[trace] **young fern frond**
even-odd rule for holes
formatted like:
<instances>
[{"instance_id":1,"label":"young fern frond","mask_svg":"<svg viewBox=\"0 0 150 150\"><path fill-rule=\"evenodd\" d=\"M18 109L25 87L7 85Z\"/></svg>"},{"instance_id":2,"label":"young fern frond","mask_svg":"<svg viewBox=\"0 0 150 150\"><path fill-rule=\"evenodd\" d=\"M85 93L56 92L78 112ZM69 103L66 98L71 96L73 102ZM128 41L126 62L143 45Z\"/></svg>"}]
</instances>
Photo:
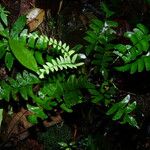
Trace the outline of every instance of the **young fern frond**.
<instances>
[{"instance_id":1,"label":"young fern frond","mask_svg":"<svg viewBox=\"0 0 150 150\"><path fill-rule=\"evenodd\" d=\"M122 72L129 71L130 71L131 74L138 72L142 72L145 68L146 71L149 71L150 69L150 65L149 49L149 37L148 30L144 25L140 24L138 24L136 28L133 29L133 32L126 32L125 35L128 39L129 38L132 43L132 45L127 45L119 44L115 46L116 51L115 49L114 53L120 57L124 61L124 65L122 66L114 67L119 71L124 71Z\"/></svg>"}]
</instances>

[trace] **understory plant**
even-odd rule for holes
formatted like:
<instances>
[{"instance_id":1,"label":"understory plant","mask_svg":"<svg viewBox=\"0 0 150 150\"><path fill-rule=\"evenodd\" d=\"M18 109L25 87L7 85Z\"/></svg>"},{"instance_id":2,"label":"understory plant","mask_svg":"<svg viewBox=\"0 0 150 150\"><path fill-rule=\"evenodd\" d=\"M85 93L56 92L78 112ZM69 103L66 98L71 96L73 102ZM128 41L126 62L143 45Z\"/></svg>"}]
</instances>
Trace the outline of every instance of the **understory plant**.
<instances>
[{"instance_id":1,"label":"understory plant","mask_svg":"<svg viewBox=\"0 0 150 150\"><path fill-rule=\"evenodd\" d=\"M117 37L116 29L118 25L118 23L108 19L113 13L103 4L103 9L106 14L106 19L102 20L96 19L92 20L86 33L85 39L87 43L81 50L72 49L65 43L57 39L49 38L45 35L41 35L37 32L28 33L28 29L25 29L26 25L26 17L24 16L19 17L12 27L8 29L7 20L7 12L1 7L0 11L1 15L0 30L0 61L2 62L6 75L1 77L0 86L0 101L6 101L8 105L6 109L10 109L12 102L21 104L23 102L25 103L25 107L32 113L27 119L33 124L37 124L39 118L43 120L47 119L48 117L47 111L52 111L56 108L69 113L73 111L73 106L85 102L89 102L99 106L100 104L109 110L105 113L108 115L113 115L112 120L118 120L122 123L128 123L134 127L138 127L137 123L132 114L136 106L136 102L130 102L130 96L128 95L120 101L116 100L115 97L117 89L113 80L111 73L112 68L116 54L123 59L125 63L128 63L128 69L119 69L117 66L116 69L126 71L131 67L131 74L137 71L137 65L140 73L145 65L147 71L149 68L148 46L149 37L147 29L142 24L138 25L134 32L126 33L131 40L133 45L127 45L117 44L114 42ZM86 56L84 61L81 56L80 51Z\"/></svg>"},{"instance_id":2,"label":"understory plant","mask_svg":"<svg viewBox=\"0 0 150 150\"><path fill-rule=\"evenodd\" d=\"M132 74L136 73L137 72L143 72L144 70L149 71L150 71L150 58L149 47L150 47L149 43L150 39L150 35L147 27L146 27L142 24L137 24L136 28L133 29L133 31L129 31L124 34L125 37L130 40L130 43L125 45L123 44L118 44L113 48L115 48L114 53L119 56L118 57L122 59L123 62L121 66L119 66L115 67L116 70L121 71L123 72L128 71Z\"/></svg>"},{"instance_id":3,"label":"understory plant","mask_svg":"<svg viewBox=\"0 0 150 150\"><path fill-rule=\"evenodd\" d=\"M127 94L123 99L124 100L119 101L115 96L116 94L119 90L115 85L111 72L115 62L118 58L116 58L115 54L115 49L120 45L122 44L116 44L117 38L117 31L118 23L109 19L109 17L113 15L113 12L109 11L109 10L105 4L103 4L102 7L103 11L106 13L106 17L103 21L98 19L94 19L92 20L88 30L84 39L87 41L87 45L85 47L86 54L88 59L89 59L89 64L87 64L91 66L91 71L89 72L89 76L93 81L96 85L94 89L89 89L91 96L91 101L97 104L99 103L104 104L104 105L108 110L106 114L109 115L113 115L112 119L118 121L123 124L128 123L132 126L139 128L136 121L132 114L133 110L135 110L136 106L136 101L130 102L130 95ZM96 79L94 78L98 78L98 82L94 80ZM119 67L115 67L116 70L117 69ZM126 58L128 59L128 55ZM145 26L140 25L143 27Z\"/></svg>"},{"instance_id":4,"label":"understory plant","mask_svg":"<svg viewBox=\"0 0 150 150\"><path fill-rule=\"evenodd\" d=\"M4 69L7 73L0 82L0 99L6 101L9 105L12 100L17 103L21 103L21 101L25 101L27 108L33 113L28 119L34 124L38 122L36 118L46 119L48 114L45 114L44 110L51 110L58 105L65 111L72 111L71 107L76 104L82 102L82 97L79 90L82 83L78 82L86 79L80 77L80 79L74 74L75 70L79 66L83 65L78 54L65 43L61 41L43 36L36 33L28 33L28 29L24 29L26 25L26 16L22 16L18 18L18 19L10 29L7 26L7 11L3 8L1 8L1 21L0 36L1 34L0 47L1 54L0 58L2 63L3 63ZM79 93L75 100L73 97L75 94L75 90ZM73 69L72 74L69 74L69 69ZM38 87L38 90L34 90ZM69 88L71 86L72 90ZM32 101L29 100L32 99Z\"/></svg>"}]
</instances>

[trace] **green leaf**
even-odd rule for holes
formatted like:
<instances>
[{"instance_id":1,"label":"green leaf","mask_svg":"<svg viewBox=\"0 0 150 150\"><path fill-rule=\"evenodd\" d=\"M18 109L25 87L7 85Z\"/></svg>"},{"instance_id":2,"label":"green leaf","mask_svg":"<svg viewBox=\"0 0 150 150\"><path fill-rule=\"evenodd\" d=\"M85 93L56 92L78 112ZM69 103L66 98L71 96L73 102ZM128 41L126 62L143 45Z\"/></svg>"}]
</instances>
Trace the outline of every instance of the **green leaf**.
<instances>
[{"instance_id":1,"label":"green leaf","mask_svg":"<svg viewBox=\"0 0 150 150\"><path fill-rule=\"evenodd\" d=\"M32 106L28 104L27 107L29 111L33 112L33 114L42 119L46 119L47 117L47 116L43 111L43 109L37 106Z\"/></svg>"},{"instance_id":2,"label":"green leaf","mask_svg":"<svg viewBox=\"0 0 150 150\"><path fill-rule=\"evenodd\" d=\"M38 39L36 43L36 47L37 49L41 49L42 51L43 47L43 39L41 35L39 38L38 36Z\"/></svg>"},{"instance_id":3,"label":"green leaf","mask_svg":"<svg viewBox=\"0 0 150 150\"><path fill-rule=\"evenodd\" d=\"M92 96L92 100L91 98L92 103L98 104L98 103L104 99L104 96L102 95L98 95L100 96Z\"/></svg>"},{"instance_id":4,"label":"green leaf","mask_svg":"<svg viewBox=\"0 0 150 150\"><path fill-rule=\"evenodd\" d=\"M8 24L7 19L7 15L4 11L0 13L0 16L3 22L7 27Z\"/></svg>"},{"instance_id":5,"label":"green leaf","mask_svg":"<svg viewBox=\"0 0 150 150\"><path fill-rule=\"evenodd\" d=\"M26 16L20 16L17 20L12 27L10 34L12 38L17 37L19 34L24 28L26 24Z\"/></svg>"},{"instance_id":6,"label":"green leaf","mask_svg":"<svg viewBox=\"0 0 150 150\"><path fill-rule=\"evenodd\" d=\"M78 45L75 45L72 49L76 51L76 52L82 49L83 47L84 46L80 44L76 44Z\"/></svg>"},{"instance_id":7,"label":"green leaf","mask_svg":"<svg viewBox=\"0 0 150 150\"><path fill-rule=\"evenodd\" d=\"M29 37L28 41L28 45L32 48L34 49L35 47L36 40L38 37L39 36L35 33L36 34L32 33L31 35L31 33L27 36ZM21 38L24 37L20 35ZM23 32L20 33L23 34ZM27 33L26 32L26 34L27 34ZM22 41L23 40L21 40L21 41Z\"/></svg>"},{"instance_id":8,"label":"green leaf","mask_svg":"<svg viewBox=\"0 0 150 150\"><path fill-rule=\"evenodd\" d=\"M127 104L130 100L130 95L129 94L120 102L123 104Z\"/></svg>"},{"instance_id":9,"label":"green leaf","mask_svg":"<svg viewBox=\"0 0 150 150\"><path fill-rule=\"evenodd\" d=\"M108 110L106 114L109 115L113 114L114 113L118 110L119 106L119 103L114 104L109 110Z\"/></svg>"},{"instance_id":10,"label":"green leaf","mask_svg":"<svg viewBox=\"0 0 150 150\"><path fill-rule=\"evenodd\" d=\"M137 60L138 66L138 72L142 72L143 71L145 67L143 57L142 57Z\"/></svg>"},{"instance_id":11,"label":"green leaf","mask_svg":"<svg viewBox=\"0 0 150 150\"><path fill-rule=\"evenodd\" d=\"M75 64L75 66L81 66L85 64L82 62Z\"/></svg>"},{"instance_id":12,"label":"green leaf","mask_svg":"<svg viewBox=\"0 0 150 150\"><path fill-rule=\"evenodd\" d=\"M1 31L0 30L0 35L6 38L10 37L9 36L9 32L7 28L5 29Z\"/></svg>"},{"instance_id":13,"label":"green leaf","mask_svg":"<svg viewBox=\"0 0 150 150\"><path fill-rule=\"evenodd\" d=\"M127 122L132 126L137 127L135 128L139 128L138 124L137 123L137 122L134 117L128 115L127 114L124 118L126 122Z\"/></svg>"},{"instance_id":14,"label":"green leaf","mask_svg":"<svg viewBox=\"0 0 150 150\"><path fill-rule=\"evenodd\" d=\"M3 118L3 109L0 109L0 127L1 129L1 125Z\"/></svg>"},{"instance_id":15,"label":"green leaf","mask_svg":"<svg viewBox=\"0 0 150 150\"><path fill-rule=\"evenodd\" d=\"M145 67L146 67L146 71L150 71L150 57L148 56L146 56L142 59L144 59Z\"/></svg>"},{"instance_id":16,"label":"green leaf","mask_svg":"<svg viewBox=\"0 0 150 150\"><path fill-rule=\"evenodd\" d=\"M124 113L124 109L120 108L113 117L112 119L115 120L119 120L122 116Z\"/></svg>"},{"instance_id":17,"label":"green leaf","mask_svg":"<svg viewBox=\"0 0 150 150\"><path fill-rule=\"evenodd\" d=\"M126 45L121 44L117 44L114 48L118 50L119 52L124 53L125 53L127 49Z\"/></svg>"},{"instance_id":18,"label":"green leaf","mask_svg":"<svg viewBox=\"0 0 150 150\"><path fill-rule=\"evenodd\" d=\"M21 87L19 90L20 93L23 98L23 99L27 100L28 99L27 88L29 87Z\"/></svg>"},{"instance_id":19,"label":"green leaf","mask_svg":"<svg viewBox=\"0 0 150 150\"><path fill-rule=\"evenodd\" d=\"M144 34L148 34L148 29L142 24L137 24L137 26Z\"/></svg>"},{"instance_id":20,"label":"green leaf","mask_svg":"<svg viewBox=\"0 0 150 150\"><path fill-rule=\"evenodd\" d=\"M83 38L88 42L91 43L91 44L96 42L98 40L94 41L96 40L90 36L87 36Z\"/></svg>"},{"instance_id":21,"label":"green leaf","mask_svg":"<svg viewBox=\"0 0 150 150\"><path fill-rule=\"evenodd\" d=\"M110 17L115 13L112 11L110 11L106 4L104 2L101 4L101 8L106 14L106 18Z\"/></svg>"},{"instance_id":22,"label":"green leaf","mask_svg":"<svg viewBox=\"0 0 150 150\"><path fill-rule=\"evenodd\" d=\"M61 108L65 111L69 113L73 112L73 110L69 108L68 108L64 103L60 105L60 109Z\"/></svg>"},{"instance_id":23,"label":"green leaf","mask_svg":"<svg viewBox=\"0 0 150 150\"><path fill-rule=\"evenodd\" d=\"M134 74L137 70L137 66L138 68L137 64L138 66L137 62L135 62L131 64L130 74Z\"/></svg>"},{"instance_id":24,"label":"green leaf","mask_svg":"<svg viewBox=\"0 0 150 150\"><path fill-rule=\"evenodd\" d=\"M117 71L121 71L124 72L129 70L130 68L130 64L127 64L123 66L114 67Z\"/></svg>"},{"instance_id":25,"label":"green leaf","mask_svg":"<svg viewBox=\"0 0 150 150\"><path fill-rule=\"evenodd\" d=\"M41 52L37 51L35 51L35 58L38 64L43 65L45 63Z\"/></svg>"},{"instance_id":26,"label":"green leaf","mask_svg":"<svg viewBox=\"0 0 150 150\"><path fill-rule=\"evenodd\" d=\"M9 86L6 82L2 81L1 84L2 89L1 87L0 90L0 99L5 99L3 100L9 101L10 99L10 93L12 89L11 90L10 84Z\"/></svg>"},{"instance_id":27,"label":"green leaf","mask_svg":"<svg viewBox=\"0 0 150 150\"><path fill-rule=\"evenodd\" d=\"M31 51L26 48L25 47L22 43L18 42L17 40L9 39L9 44L12 51L14 55L21 64L27 68L35 72L39 71L38 70L38 67L35 59Z\"/></svg>"},{"instance_id":28,"label":"green leaf","mask_svg":"<svg viewBox=\"0 0 150 150\"><path fill-rule=\"evenodd\" d=\"M26 45L27 39L28 30L26 29L24 29L20 34L19 41L20 41L25 45ZM30 35L29 33L28 37Z\"/></svg>"},{"instance_id":29,"label":"green leaf","mask_svg":"<svg viewBox=\"0 0 150 150\"><path fill-rule=\"evenodd\" d=\"M14 56L9 52L7 52L5 56L5 62L6 66L8 69L10 71L13 65L14 60Z\"/></svg>"},{"instance_id":30,"label":"green leaf","mask_svg":"<svg viewBox=\"0 0 150 150\"><path fill-rule=\"evenodd\" d=\"M3 57L7 49L6 46L7 48L5 41L0 41L0 59Z\"/></svg>"},{"instance_id":31,"label":"green leaf","mask_svg":"<svg viewBox=\"0 0 150 150\"><path fill-rule=\"evenodd\" d=\"M28 121L34 125L38 123L37 116L33 115L29 115L27 118Z\"/></svg>"},{"instance_id":32,"label":"green leaf","mask_svg":"<svg viewBox=\"0 0 150 150\"><path fill-rule=\"evenodd\" d=\"M95 40L93 41L97 41L97 37L98 38L96 34L92 31L88 31L85 33L89 36L87 37L91 37L91 38Z\"/></svg>"},{"instance_id":33,"label":"green leaf","mask_svg":"<svg viewBox=\"0 0 150 150\"><path fill-rule=\"evenodd\" d=\"M29 84L27 90L28 95L34 99L34 95L32 85L29 86Z\"/></svg>"},{"instance_id":34,"label":"green leaf","mask_svg":"<svg viewBox=\"0 0 150 150\"><path fill-rule=\"evenodd\" d=\"M59 142L58 144L62 147L68 147L68 144L64 142Z\"/></svg>"},{"instance_id":35,"label":"green leaf","mask_svg":"<svg viewBox=\"0 0 150 150\"><path fill-rule=\"evenodd\" d=\"M72 58L72 63L75 63L76 60L78 55L76 53Z\"/></svg>"},{"instance_id":36,"label":"green leaf","mask_svg":"<svg viewBox=\"0 0 150 150\"><path fill-rule=\"evenodd\" d=\"M100 92L96 91L98 90L93 89L89 89L89 91L91 94L96 96L97 94L97 96L100 95Z\"/></svg>"},{"instance_id":37,"label":"green leaf","mask_svg":"<svg viewBox=\"0 0 150 150\"><path fill-rule=\"evenodd\" d=\"M133 103L129 104L126 108L126 113L130 113L136 108L136 104L137 104L135 100Z\"/></svg>"},{"instance_id":38,"label":"green leaf","mask_svg":"<svg viewBox=\"0 0 150 150\"><path fill-rule=\"evenodd\" d=\"M11 92L12 97L15 101L19 101L18 100L17 92L18 94L18 89L13 89Z\"/></svg>"},{"instance_id":39,"label":"green leaf","mask_svg":"<svg viewBox=\"0 0 150 150\"><path fill-rule=\"evenodd\" d=\"M98 28L103 26L103 22L101 20L97 19L93 19L91 24L90 25L94 24L95 26L96 24L96 28ZM95 28L91 28L94 30Z\"/></svg>"},{"instance_id":40,"label":"green leaf","mask_svg":"<svg viewBox=\"0 0 150 150\"><path fill-rule=\"evenodd\" d=\"M113 106L108 110L106 114L109 115L113 114L114 113L119 109L119 110L124 108L126 106L130 99L130 95L127 95L123 100L115 104L113 104Z\"/></svg>"},{"instance_id":41,"label":"green leaf","mask_svg":"<svg viewBox=\"0 0 150 150\"><path fill-rule=\"evenodd\" d=\"M3 31L4 29L4 28L1 22L0 23L0 31Z\"/></svg>"},{"instance_id":42,"label":"green leaf","mask_svg":"<svg viewBox=\"0 0 150 150\"><path fill-rule=\"evenodd\" d=\"M118 23L114 21L106 21L106 23L107 23L109 27L114 27L112 28L118 27Z\"/></svg>"},{"instance_id":43,"label":"green leaf","mask_svg":"<svg viewBox=\"0 0 150 150\"><path fill-rule=\"evenodd\" d=\"M140 42L143 48L141 49L146 52L149 50L149 45L148 36L147 38L143 38Z\"/></svg>"}]
</instances>

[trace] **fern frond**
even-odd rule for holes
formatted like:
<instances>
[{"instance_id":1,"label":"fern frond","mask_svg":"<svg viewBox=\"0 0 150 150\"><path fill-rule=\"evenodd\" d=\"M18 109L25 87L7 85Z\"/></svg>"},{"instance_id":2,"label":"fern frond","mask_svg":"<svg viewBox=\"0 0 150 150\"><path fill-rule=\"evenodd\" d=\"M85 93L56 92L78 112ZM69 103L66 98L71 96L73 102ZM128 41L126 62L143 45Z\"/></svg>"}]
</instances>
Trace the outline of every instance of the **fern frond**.
<instances>
[{"instance_id":1,"label":"fern frond","mask_svg":"<svg viewBox=\"0 0 150 150\"><path fill-rule=\"evenodd\" d=\"M100 73L106 78L108 77L108 70L110 63L111 65L112 59L113 61L112 55L109 51L105 51L105 53L103 50L102 52L96 53L93 62L92 60L92 64L93 64L97 66Z\"/></svg>"},{"instance_id":2,"label":"fern frond","mask_svg":"<svg viewBox=\"0 0 150 150\"><path fill-rule=\"evenodd\" d=\"M150 64L149 47L150 47L149 42L149 37L148 30L144 25L140 24L138 24L136 28L134 28L132 32L126 32L125 35L128 39L129 38L132 43L133 44L127 45L119 44L115 46L116 51L115 49L114 53L120 57L124 62L124 65L116 67L115 68L116 70L124 72L126 71L130 71L131 74L133 74L137 72L142 72L143 70L150 71Z\"/></svg>"},{"instance_id":3,"label":"fern frond","mask_svg":"<svg viewBox=\"0 0 150 150\"><path fill-rule=\"evenodd\" d=\"M62 43L62 41L58 41L58 40L52 38L48 38L48 37L44 35L40 35L40 36L36 33L31 33L27 34L24 30L20 35L19 40L21 41L19 42L24 42L24 44L31 48L40 50L44 50L49 48L50 47L54 48L57 51L61 51L62 54L66 54L67 55L70 50L69 44L68 46L66 43Z\"/></svg>"},{"instance_id":4,"label":"fern frond","mask_svg":"<svg viewBox=\"0 0 150 150\"><path fill-rule=\"evenodd\" d=\"M86 33L86 37L84 38L88 43L87 48L86 50L87 54L91 54L92 60L92 64L96 65L95 66L95 69L99 69L98 70L102 76L106 79L108 78L109 66L111 63L113 59L112 57L114 45L110 43L112 42L111 41L117 36L115 36L115 32L113 28L117 27L117 23L112 21L107 21L103 22L97 19L93 19L89 27L89 29Z\"/></svg>"},{"instance_id":5,"label":"fern frond","mask_svg":"<svg viewBox=\"0 0 150 150\"><path fill-rule=\"evenodd\" d=\"M44 78L44 74L49 74L51 72L57 71L65 69L72 68L70 69L77 68L77 67L82 65L85 64L81 62L79 63L75 63L75 62L77 58L77 54L76 54L72 56L72 59L70 56L64 57L61 56L55 59L56 60L52 59L51 62L46 62L46 64L44 64L42 69L41 70L40 68L38 73L40 78Z\"/></svg>"},{"instance_id":6,"label":"fern frond","mask_svg":"<svg viewBox=\"0 0 150 150\"><path fill-rule=\"evenodd\" d=\"M41 96L41 98L47 98L52 100L54 99L56 103L61 104L61 106L60 107L65 111L71 112L73 106L77 104L82 102L84 97L81 89L85 88L86 89L94 88L95 87L92 83L88 82L87 78L82 76L81 75L78 79L75 75L70 75L68 79L64 80L61 79L60 82L58 79L54 79L53 81L47 83L40 89L39 93Z\"/></svg>"},{"instance_id":7,"label":"fern frond","mask_svg":"<svg viewBox=\"0 0 150 150\"><path fill-rule=\"evenodd\" d=\"M132 45L127 45L119 44L115 46L116 51L114 51L114 53L121 57L125 63L128 63L136 59L137 57L138 56L143 54L143 53L148 51L149 47L149 37L147 28L143 25L142 24L138 24L136 28L134 28L132 32L127 32L125 33L125 37L129 38L132 43Z\"/></svg>"},{"instance_id":8,"label":"fern frond","mask_svg":"<svg viewBox=\"0 0 150 150\"><path fill-rule=\"evenodd\" d=\"M7 81L1 81L0 84L0 99L6 99L4 100L9 101L10 97L11 94L15 100L17 99L17 95L19 92L21 96L26 100L28 99L28 96L33 96L33 91L32 86L35 84L41 83L40 82L39 78L32 74L27 72L28 71L24 71L23 74L18 73L16 77L16 79L12 79L14 78L9 77Z\"/></svg>"},{"instance_id":9,"label":"fern frond","mask_svg":"<svg viewBox=\"0 0 150 150\"><path fill-rule=\"evenodd\" d=\"M145 70L148 71L150 71L150 56L142 56L135 61L131 63L126 64L123 66L121 66L115 67L116 70L124 72L129 71L130 71L131 74L133 74L137 72L141 72Z\"/></svg>"},{"instance_id":10,"label":"fern frond","mask_svg":"<svg viewBox=\"0 0 150 150\"><path fill-rule=\"evenodd\" d=\"M39 69L39 71L38 73L40 78L44 78L44 74L49 74L49 72L52 72L61 70L71 68L76 68L79 66L83 65L83 63L76 63L76 60L78 55L73 53L75 53L75 51L70 49L69 45L65 44L67 43L62 43L62 41L56 41L58 40L51 38L46 37L48 36L39 36L35 33L26 34L25 32L24 32L20 34L20 41L26 42L26 45L31 48L41 50L49 49L49 47L55 48L57 53L59 50L59 54L60 56L56 58L53 58L49 61L51 62L45 62L47 63L43 65L43 68ZM43 64L44 61L42 57L42 54L38 53L37 54L38 50L35 54L37 61L39 64Z\"/></svg>"}]
</instances>

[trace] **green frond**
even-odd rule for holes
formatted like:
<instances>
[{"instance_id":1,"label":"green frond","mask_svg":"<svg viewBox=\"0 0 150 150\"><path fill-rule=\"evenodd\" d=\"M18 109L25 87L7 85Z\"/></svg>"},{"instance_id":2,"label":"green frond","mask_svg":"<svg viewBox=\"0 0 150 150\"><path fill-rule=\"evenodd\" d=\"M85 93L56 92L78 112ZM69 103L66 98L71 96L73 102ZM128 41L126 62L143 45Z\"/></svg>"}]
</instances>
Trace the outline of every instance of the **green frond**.
<instances>
[{"instance_id":1,"label":"green frond","mask_svg":"<svg viewBox=\"0 0 150 150\"><path fill-rule=\"evenodd\" d=\"M148 30L145 26L141 24L137 24L137 27L132 30L134 31L127 32L125 33L125 37L130 39L131 43L131 44L126 45L120 44L116 45L115 48L114 54L118 55L124 62L124 65L115 67L116 70L121 71L123 72L128 71L132 74L136 73L137 72L141 72L145 70L148 71L150 71L150 64L149 47L149 37Z\"/></svg>"},{"instance_id":2,"label":"green frond","mask_svg":"<svg viewBox=\"0 0 150 150\"><path fill-rule=\"evenodd\" d=\"M40 68L38 73L40 78L44 78L45 73L46 74L50 74L48 73L53 72L65 69L72 68L70 69L77 68L77 67L82 65L85 63L75 63L75 62L77 58L77 54L73 55L71 58L71 56L63 57L61 56L55 59L52 59L51 62L46 62L46 64L44 64L42 69L41 70Z\"/></svg>"},{"instance_id":3,"label":"green frond","mask_svg":"<svg viewBox=\"0 0 150 150\"><path fill-rule=\"evenodd\" d=\"M40 81L38 77L37 77L33 74L29 73L26 71L24 71L23 74L18 73L16 76L16 79L14 79L10 77L9 77L7 81L1 81L0 84L0 99L6 99L4 100L9 101L10 99L10 95L12 94L14 99L16 100L17 96L17 93L21 93L20 94L26 101L28 98L28 96L32 96L33 95L33 91L32 86L36 84L40 83Z\"/></svg>"},{"instance_id":4,"label":"green frond","mask_svg":"<svg viewBox=\"0 0 150 150\"><path fill-rule=\"evenodd\" d=\"M84 39L86 40L88 44L86 49L86 53L89 55L91 55L92 59L91 61L94 66L96 66L93 68L97 69L100 74L106 79L108 78L109 67L113 60L112 56L113 52L114 45L110 43L115 37L115 33L114 28L117 27L117 23L113 21L105 21L103 22L97 19L93 19L91 22L91 23Z\"/></svg>"},{"instance_id":5,"label":"green frond","mask_svg":"<svg viewBox=\"0 0 150 150\"><path fill-rule=\"evenodd\" d=\"M86 77L81 76L78 78L74 75L70 75L68 79L64 80L65 79L61 79L59 80L58 78L50 81L43 86L38 93L40 98L43 99L47 98L48 99L55 102L59 105L60 105L61 109L68 112L72 112L72 108L73 106L78 104L84 101L84 96L81 89L85 88L86 89L90 89L94 88L94 85L88 81Z\"/></svg>"},{"instance_id":6,"label":"green frond","mask_svg":"<svg viewBox=\"0 0 150 150\"><path fill-rule=\"evenodd\" d=\"M140 55L141 55L149 50L149 37L148 30L144 25L140 24L138 24L136 28L134 28L132 32L130 31L131 32L126 32L125 35L126 38L129 38L132 43L133 44L127 45L119 44L115 46L116 51L115 49L114 53L116 54L120 57L122 58L125 63L129 63L134 60Z\"/></svg>"},{"instance_id":7,"label":"green frond","mask_svg":"<svg viewBox=\"0 0 150 150\"><path fill-rule=\"evenodd\" d=\"M121 120L121 124L129 123L130 125L135 127L138 128L139 128L137 123L134 117L131 115L132 111L134 111L136 107L137 104L136 101L135 101L131 103L130 102L130 95L128 95L119 102L112 105L112 107L108 110L106 114L109 115L113 115L112 120Z\"/></svg>"},{"instance_id":8,"label":"green frond","mask_svg":"<svg viewBox=\"0 0 150 150\"><path fill-rule=\"evenodd\" d=\"M131 74L133 74L137 72L141 72L145 70L148 71L150 71L150 56L142 56L135 61L131 63L127 64L126 64L122 66L115 67L116 70L124 72L129 71L130 71Z\"/></svg>"},{"instance_id":9,"label":"green frond","mask_svg":"<svg viewBox=\"0 0 150 150\"><path fill-rule=\"evenodd\" d=\"M70 50L69 44L68 46L66 43L62 43L62 41L58 41L58 40L52 38L48 38L48 37L44 35L40 35L40 37L37 33L33 32L35 33L31 33L27 34L24 30L20 35L21 36L19 38L20 42L25 42L25 46L26 45L30 48L37 49L42 51L50 48L51 47L55 49L57 51L55 52L60 51L61 51L62 54L64 54L68 55L68 53Z\"/></svg>"}]
</instances>

